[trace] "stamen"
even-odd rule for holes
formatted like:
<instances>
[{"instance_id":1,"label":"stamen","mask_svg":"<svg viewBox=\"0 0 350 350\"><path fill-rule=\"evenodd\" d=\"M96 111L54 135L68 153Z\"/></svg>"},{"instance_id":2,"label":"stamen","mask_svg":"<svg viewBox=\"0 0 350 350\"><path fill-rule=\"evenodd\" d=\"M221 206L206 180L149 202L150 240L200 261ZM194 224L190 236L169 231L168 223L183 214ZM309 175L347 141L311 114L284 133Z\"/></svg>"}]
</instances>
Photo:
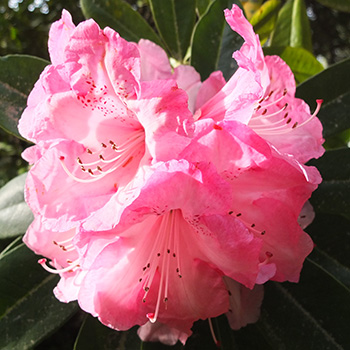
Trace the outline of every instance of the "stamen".
<instances>
[{"instance_id":1,"label":"stamen","mask_svg":"<svg viewBox=\"0 0 350 350\"><path fill-rule=\"evenodd\" d=\"M165 305L165 311L167 308L169 289L169 284L171 269L171 264L175 264L175 258L179 266L179 234L178 220L181 219L180 214L178 210L172 210L157 220L153 226L152 231L157 232L154 244L146 266L143 269L142 277L138 280L143 282L143 288L145 292L142 301L146 303L147 296L151 288L154 277L157 271L159 272L160 276L157 294L157 299L154 312L147 314L149 321L153 323L157 321L161 306L162 301ZM179 267L175 269L180 278L181 277Z\"/></svg>"},{"instance_id":2,"label":"stamen","mask_svg":"<svg viewBox=\"0 0 350 350\"><path fill-rule=\"evenodd\" d=\"M79 264L79 259L78 259L73 263L65 268L59 269L54 269L48 266L47 267L46 261L48 261L44 258L38 260L38 263L47 271L54 274L59 274L67 272L73 272L73 269L81 266Z\"/></svg>"},{"instance_id":3,"label":"stamen","mask_svg":"<svg viewBox=\"0 0 350 350\"><path fill-rule=\"evenodd\" d=\"M220 347L220 343L217 339L214 331L213 325L211 319L212 318L208 318L208 321L211 334L214 342L217 347Z\"/></svg>"},{"instance_id":4,"label":"stamen","mask_svg":"<svg viewBox=\"0 0 350 350\"><path fill-rule=\"evenodd\" d=\"M265 109L275 105L279 102L285 97L287 93L287 89L284 89L284 90L281 96L275 100L269 103L270 104L265 104L262 106L261 107L262 102L267 101L271 96L274 91L271 91L268 95L267 97L263 98L258 101L259 105L256 109L256 111L262 107L266 108Z\"/></svg>"},{"instance_id":5,"label":"stamen","mask_svg":"<svg viewBox=\"0 0 350 350\"><path fill-rule=\"evenodd\" d=\"M99 180L118 169L119 168L126 167L134 158L134 156L139 150L140 145L144 142L144 134L143 130L134 131L127 140L118 146L111 139L109 142L111 146L109 150L116 152L117 156L110 158L101 152L106 152L107 144L101 143L102 148L97 152L93 152L87 147L86 152L91 155L98 154L98 159L91 162L83 162L81 158L77 156L77 161L82 171L89 174L89 178L81 178L74 175L67 167L64 161L65 157L61 156L59 159L63 168L67 175L77 182L86 183L94 182ZM101 164L109 164L112 166L104 170ZM95 165L95 169L91 168ZM99 173L95 173L96 170Z\"/></svg>"},{"instance_id":6,"label":"stamen","mask_svg":"<svg viewBox=\"0 0 350 350\"><path fill-rule=\"evenodd\" d=\"M316 115L317 117L318 112L319 112L322 105L323 101L322 99L318 99L317 101L316 99L317 106L315 111L314 112L307 120L302 123L298 125L299 128L304 125L311 121Z\"/></svg>"},{"instance_id":7,"label":"stamen","mask_svg":"<svg viewBox=\"0 0 350 350\"><path fill-rule=\"evenodd\" d=\"M56 245L64 245L65 243L72 242L72 241L74 237L74 236L71 237L62 241L57 241L55 240L52 242Z\"/></svg>"},{"instance_id":8,"label":"stamen","mask_svg":"<svg viewBox=\"0 0 350 350\"><path fill-rule=\"evenodd\" d=\"M286 125L290 125L291 121L292 123L292 118L288 118L286 121L286 124L280 126L276 126L280 121L276 123L271 124L262 126L252 126L253 130L256 130L259 134L266 135L278 135L291 132L293 130L295 130L305 125L311 121L318 113L320 109L323 102L323 100L316 100L317 104L316 110L314 112L310 117L301 123L297 121L293 123L291 127L286 127ZM287 112L284 116L284 120L288 117L288 113ZM285 130L280 130L283 129Z\"/></svg>"},{"instance_id":9,"label":"stamen","mask_svg":"<svg viewBox=\"0 0 350 350\"><path fill-rule=\"evenodd\" d=\"M236 214L236 217L239 217L239 219L247 228L249 230L259 235L264 235L266 234L266 230L260 230L256 229L256 224L254 223L249 223L245 220L241 218L242 214L243 213L240 213ZM232 212L234 211L230 212L228 213L234 213Z\"/></svg>"}]
</instances>

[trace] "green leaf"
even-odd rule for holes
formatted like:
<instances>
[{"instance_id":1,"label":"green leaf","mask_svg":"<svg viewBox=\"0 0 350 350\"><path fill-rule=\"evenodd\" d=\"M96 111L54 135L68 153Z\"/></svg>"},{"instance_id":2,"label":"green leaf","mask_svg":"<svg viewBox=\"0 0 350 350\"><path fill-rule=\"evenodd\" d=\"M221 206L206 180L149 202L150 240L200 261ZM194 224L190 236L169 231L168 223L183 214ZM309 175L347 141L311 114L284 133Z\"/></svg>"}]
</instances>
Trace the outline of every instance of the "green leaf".
<instances>
[{"instance_id":1,"label":"green leaf","mask_svg":"<svg viewBox=\"0 0 350 350\"><path fill-rule=\"evenodd\" d=\"M125 349L139 349L141 341L136 332L138 327L135 327L128 331L119 332L103 325L98 319L93 317L90 315L86 315L85 319L81 327L74 346L74 350L99 349L97 350Z\"/></svg>"},{"instance_id":2,"label":"green leaf","mask_svg":"<svg viewBox=\"0 0 350 350\"><path fill-rule=\"evenodd\" d=\"M311 31L309 22L306 11L304 0L288 0L282 8L279 13L274 31L271 38L270 46L275 47L294 47L303 48L311 52L312 48Z\"/></svg>"},{"instance_id":3,"label":"green leaf","mask_svg":"<svg viewBox=\"0 0 350 350\"><path fill-rule=\"evenodd\" d=\"M176 345L172 346L168 346L164 344L155 342L141 342L140 350L180 350L184 349L184 350L188 348L189 350L192 348L187 346L183 347L181 343L179 341ZM202 350L209 350L209 348L199 348Z\"/></svg>"},{"instance_id":4,"label":"green leaf","mask_svg":"<svg viewBox=\"0 0 350 350\"><path fill-rule=\"evenodd\" d=\"M257 324L250 324L237 331L233 332L234 340L235 338L236 346L232 349L239 350L255 349L264 350L270 350L274 349L271 344L268 338L268 335L263 332ZM287 350L289 348L283 347Z\"/></svg>"},{"instance_id":5,"label":"green leaf","mask_svg":"<svg viewBox=\"0 0 350 350\"><path fill-rule=\"evenodd\" d=\"M173 57L179 61L183 60L187 52L189 46L196 17L195 10L195 1L181 0L149 0L154 20L158 30L163 40L168 48L171 55Z\"/></svg>"},{"instance_id":6,"label":"green leaf","mask_svg":"<svg viewBox=\"0 0 350 350\"><path fill-rule=\"evenodd\" d=\"M313 253L305 263L299 284L283 283L284 284L273 283L265 284L265 294L260 321L256 325L266 337L271 344L271 349L296 349L316 349L320 350L339 349L348 349L350 345L350 335L347 329L350 322L350 291L337 277L330 274L321 266L313 260Z\"/></svg>"},{"instance_id":7,"label":"green leaf","mask_svg":"<svg viewBox=\"0 0 350 350\"><path fill-rule=\"evenodd\" d=\"M222 315L212 320L213 325L214 333L220 345L220 349L223 350L229 350L234 349L236 348L236 344L234 339L232 330L229 325L226 315Z\"/></svg>"},{"instance_id":8,"label":"green leaf","mask_svg":"<svg viewBox=\"0 0 350 350\"><path fill-rule=\"evenodd\" d=\"M40 74L49 62L32 56L22 55L10 55L8 56L0 57L0 127L1 127L8 132L18 137L21 137L18 132L17 125L20 117L27 104L27 96L32 89Z\"/></svg>"},{"instance_id":9,"label":"green leaf","mask_svg":"<svg viewBox=\"0 0 350 350\"><path fill-rule=\"evenodd\" d=\"M215 0L210 6L206 14L198 21L194 31L191 48L191 64L201 75L202 80L206 79L212 72L219 69L223 72L226 80L232 75L236 68L236 64L232 57L233 52L241 47L243 40L238 34L232 31L226 23L223 13L224 9L232 7L232 3L239 3L236 1L227 3L227 0Z\"/></svg>"},{"instance_id":10,"label":"green leaf","mask_svg":"<svg viewBox=\"0 0 350 350\"><path fill-rule=\"evenodd\" d=\"M350 4L349 0L315 0L317 1L323 5L337 10L346 12L350 12Z\"/></svg>"},{"instance_id":11,"label":"green leaf","mask_svg":"<svg viewBox=\"0 0 350 350\"><path fill-rule=\"evenodd\" d=\"M323 271L332 276L338 281L342 284L350 291L350 264L344 265L340 262L337 256L333 257L329 255L317 247L316 246L313 253L309 259L312 263L320 267ZM345 250L343 246L342 250ZM349 241L348 244L349 246Z\"/></svg>"},{"instance_id":12,"label":"green leaf","mask_svg":"<svg viewBox=\"0 0 350 350\"><path fill-rule=\"evenodd\" d=\"M33 215L29 207L24 200L24 187L27 174L23 174L13 179L0 189L0 239L8 238L25 233L28 227L33 220Z\"/></svg>"},{"instance_id":13,"label":"green leaf","mask_svg":"<svg viewBox=\"0 0 350 350\"><path fill-rule=\"evenodd\" d=\"M206 13L210 5L214 0L196 0L196 8L198 16L199 17Z\"/></svg>"},{"instance_id":14,"label":"green leaf","mask_svg":"<svg viewBox=\"0 0 350 350\"><path fill-rule=\"evenodd\" d=\"M141 38L148 39L159 45L162 45L159 37L141 15L131 7L131 5L122 0L80 0L80 4L84 15L87 18L92 18L99 24L101 28L108 26L115 30L125 39L129 41L138 42Z\"/></svg>"},{"instance_id":15,"label":"green leaf","mask_svg":"<svg viewBox=\"0 0 350 350\"><path fill-rule=\"evenodd\" d=\"M262 4L263 0L242 0L242 5L244 9L244 12L247 18L250 20L252 17L259 9Z\"/></svg>"},{"instance_id":16,"label":"green leaf","mask_svg":"<svg viewBox=\"0 0 350 350\"><path fill-rule=\"evenodd\" d=\"M313 194L311 200L315 210L317 211L342 215L350 219L350 148L345 148L343 149L327 151L320 159L310 161L309 164L317 167L323 178L323 180L319 187Z\"/></svg>"},{"instance_id":17,"label":"green leaf","mask_svg":"<svg viewBox=\"0 0 350 350\"><path fill-rule=\"evenodd\" d=\"M348 286L349 276L349 272L346 272L347 276L347 283L344 278L345 274L345 270L349 271L350 267L350 256L349 252L350 248L350 220L337 214L317 213L315 219L310 226L307 227L307 231L315 242L316 247L316 251L320 251L318 255L312 254L313 258L316 262L323 260L322 264L326 270L330 271L333 275L337 274L338 278L343 284Z\"/></svg>"},{"instance_id":18,"label":"green leaf","mask_svg":"<svg viewBox=\"0 0 350 350\"><path fill-rule=\"evenodd\" d=\"M0 349L22 350L31 349L42 340L58 328L76 312L77 308L76 303L65 304L58 301L54 296L52 291L58 281L58 276L48 274L37 263L37 257L23 245L18 246L3 256L0 261Z\"/></svg>"},{"instance_id":19,"label":"green leaf","mask_svg":"<svg viewBox=\"0 0 350 350\"><path fill-rule=\"evenodd\" d=\"M331 350L349 348L350 334L345 330L350 321L350 257L349 253L350 247L350 221L337 215L322 214L316 216L315 221L306 229L315 242L316 247L305 263L301 275L301 281L297 284L268 282L265 286L265 296L263 301L261 319L255 324L249 325L234 333L236 345L233 349L242 350L248 349L275 350L286 349L290 350L309 349ZM347 177L348 169L344 174L337 177Z\"/></svg>"},{"instance_id":20,"label":"green leaf","mask_svg":"<svg viewBox=\"0 0 350 350\"><path fill-rule=\"evenodd\" d=\"M276 23L277 17L281 4L281 0L268 0L256 11L250 20L250 22L253 26L255 33L259 35L259 38L262 43L264 43L270 35L274 28Z\"/></svg>"},{"instance_id":21,"label":"green leaf","mask_svg":"<svg viewBox=\"0 0 350 350\"><path fill-rule=\"evenodd\" d=\"M313 194L311 203L313 204L318 211L343 215L349 219L350 219L350 179L345 180L333 181L323 181L319 187Z\"/></svg>"},{"instance_id":22,"label":"green leaf","mask_svg":"<svg viewBox=\"0 0 350 350\"><path fill-rule=\"evenodd\" d=\"M324 129L323 134L325 138L339 133L350 128L350 116L348 112L350 109L350 59L347 59L337 64L332 66L310 79L299 85L296 92L296 96L304 99L309 104L311 108L315 108L316 102L315 104L316 99L323 99L324 102L318 115L318 116L322 123Z\"/></svg>"},{"instance_id":23,"label":"green leaf","mask_svg":"<svg viewBox=\"0 0 350 350\"><path fill-rule=\"evenodd\" d=\"M314 55L308 51L302 48L288 47L267 47L263 49L265 55L278 55L286 62L293 72L297 83L300 83L320 72L324 69L320 62L316 59Z\"/></svg>"}]
</instances>

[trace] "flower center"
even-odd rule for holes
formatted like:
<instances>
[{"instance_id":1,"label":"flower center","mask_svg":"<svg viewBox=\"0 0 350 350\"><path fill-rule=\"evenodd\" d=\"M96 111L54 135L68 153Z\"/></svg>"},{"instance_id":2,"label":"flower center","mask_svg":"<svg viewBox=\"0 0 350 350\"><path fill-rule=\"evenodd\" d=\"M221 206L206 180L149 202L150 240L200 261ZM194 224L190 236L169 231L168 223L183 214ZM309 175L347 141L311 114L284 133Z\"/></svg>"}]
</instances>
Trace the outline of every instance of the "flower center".
<instances>
[{"instance_id":1,"label":"flower center","mask_svg":"<svg viewBox=\"0 0 350 350\"><path fill-rule=\"evenodd\" d=\"M161 300L165 305L165 309L167 309L169 285L169 275L175 272L178 278L183 278L180 271L179 246L179 242L180 230L179 225L182 218L181 210L176 210L172 210L159 218L155 223L152 229L156 231L156 237L153 247L146 263L142 270L142 275L138 281L142 284L145 292L142 301L146 302L147 296L151 288L156 272L160 273L160 280L158 288L157 300L154 312L146 315L152 323L156 322L161 304Z\"/></svg>"},{"instance_id":2,"label":"flower center","mask_svg":"<svg viewBox=\"0 0 350 350\"><path fill-rule=\"evenodd\" d=\"M316 116L319 111L323 100L316 100L317 106L315 112L306 119L302 121L296 119L300 113L291 113L289 105L285 100L287 93L287 88L282 91L270 91L266 96L259 100L258 105L255 109L253 114L248 124L254 131L260 135L276 135L288 133L297 128L299 128L308 123Z\"/></svg>"},{"instance_id":3,"label":"flower center","mask_svg":"<svg viewBox=\"0 0 350 350\"><path fill-rule=\"evenodd\" d=\"M119 170L128 166L136 157L140 155L143 150L144 141L145 137L143 129L139 129L129 134L128 138L125 142L118 144L112 140L107 143L101 143L100 150L92 151L87 147L85 156L86 160L82 161L81 157L77 157L77 162L82 173L86 174L84 178L74 175L67 167L65 163L65 157L61 156L59 159L63 168L68 175L76 181L84 183L94 182L119 169Z\"/></svg>"}]
</instances>

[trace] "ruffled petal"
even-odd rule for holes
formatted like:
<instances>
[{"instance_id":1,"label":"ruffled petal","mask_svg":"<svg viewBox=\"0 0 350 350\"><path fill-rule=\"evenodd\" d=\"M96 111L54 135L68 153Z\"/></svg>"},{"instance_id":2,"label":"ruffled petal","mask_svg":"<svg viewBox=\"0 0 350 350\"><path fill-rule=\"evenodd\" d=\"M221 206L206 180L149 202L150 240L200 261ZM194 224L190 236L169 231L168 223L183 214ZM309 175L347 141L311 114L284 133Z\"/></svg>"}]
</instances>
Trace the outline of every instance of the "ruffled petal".
<instances>
[{"instance_id":1,"label":"ruffled petal","mask_svg":"<svg viewBox=\"0 0 350 350\"><path fill-rule=\"evenodd\" d=\"M197 95L201 85L200 75L194 68L190 66L181 65L176 67L174 71L173 78L177 83L179 88L185 91L188 97L188 107L192 114L195 110L195 106Z\"/></svg>"},{"instance_id":2,"label":"ruffled petal","mask_svg":"<svg viewBox=\"0 0 350 350\"><path fill-rule=\"evenodd\" d=\"M141 39L138 43L138 47L140 52L141 62L141 80L144 81L156 80L171 79L172 72L169 60L167 55L165 51L159 46L149 40Z\"/></svg>"},{"instance_id":3,"label":"ruffled petal","mask_svg":"<svg viewBox=\"0 0 350 350\"><path fill-rule=\"evenodd\" d=\"M251 290L238 283L232 279L225 277L224 278L225 283L229 291L230 298L230 309L228 313L226 313L231 329L237 330L247 325L248 324L255 323L258 319L260 315L260 308L263 298L264 291L263 286L257 285Z\"/></svg>"},{"instance_id":4,"label":"ruffled petal","mask_svg":"<svg viewBox=\"0 0 350 350\"><path fill-rule=\"evenodd\" d=\"M226 83L226 82L221 71L218 71L211 73L209 77L203 82L198 92L195 109L197 110L198 109L208 101L217 93L221 90Z\"/></svg>"},{"instance_id":5,"label":"ruffled petal","mask_svg":"<svg viewBox=\"0 0 350 350\"><path fill-rule=\"evenodd\" d=\"M182 332L175 328L168 327L168 326L159 322L154 323L148 322L139 328L137 332L141 340L145 342L160 342L166 345L172 346L176 344L180 340L184 345L188 337L192 334Z\"/></svg>"},{"instance_id":6,"label":"ruffled petal","mask_svg":"<svg viewBox=\"0 0 350 350\"><path fill-rule=\"evenodd\" d=\"M233 30L243 37L245 41L240 50L233 53L233 56L240 67L256 73L255 76L258 83L265 85L268 78L268 72L265 65L264 56L258 35L254 33L253 27L244 16L243 12L237 5L233 5L231 10L225 9L225 17L227 22Z\"/></svg>"},{"instance_id":7,"label":"ruffled petal","mask_svg":"<svg viewBox=\"0 0 350 350\"><path fill-rule=\"evenodd\" d=\"M50 29L49 34L48 47L51 61L53 65L56 65L64 62L64 51L75 28L74 22L73 24L72 18L69 12L63 9L61 19L53 23Z\"/></svg>"},{"instance_id":8,"label":"ruffled petal","mask_svg":"<svg viewBox=\"0 0 350 350\"><path fill-rule=\"evenodd\" d=\"M308 105L302 100L295 97L295 83L293 74L285 62L277 56L267 56L265 60L269 73L269 82L265 87L265 95L260 101L248 125L261 136L268 141L282 153L293 155L299 162L304 163L311 159L320 157L324 152L322 145L324 141L322 137L322 125L316 116L311 114Z\"/></svg>"}]
</instances>

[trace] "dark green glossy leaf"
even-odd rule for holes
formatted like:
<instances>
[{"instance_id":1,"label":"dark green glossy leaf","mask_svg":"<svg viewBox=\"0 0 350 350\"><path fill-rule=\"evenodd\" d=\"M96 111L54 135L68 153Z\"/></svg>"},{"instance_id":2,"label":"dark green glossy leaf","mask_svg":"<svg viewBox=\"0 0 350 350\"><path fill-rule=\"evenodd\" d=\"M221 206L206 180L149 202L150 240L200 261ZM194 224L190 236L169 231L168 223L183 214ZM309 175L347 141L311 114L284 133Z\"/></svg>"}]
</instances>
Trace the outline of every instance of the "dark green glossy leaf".
<instances>
[{"instance_id":1,"label":"dark green glossy leaf","mask_svg":"<svg viewBox=\"0 0 350 350\"><path fill-rule=\"evenodd\" d=\"M250 22L253 26L255 33L259 35L259 38L262 43L264 43L270 35L274 28L276 23L277 17L281 4L281 0L269 0L264 3L254 14L250 20Z\"/></svg>"},{"instance_id":2,"label":"dark green glossy leaf","mask_svg":"<svg viewBox=\"0 0 350 350\"><path fill-rule=\"evenodd\" d=\"M233 334L236 344L236 346L232 349L239 350L255 349L264 350L272 350L273 348L268 337L261 328L259 324L250 324L244 327L237 331L234 331Z\"/></svg>"},{"instance_id":3,"label":"dark green glossy leaf","mask_svg":"<svg viewBox=\"0 0 350 350\"><path fill-rule=\"evenodd\" d=\"M314 77L299 85L296 92L296 96L302 98L314 109L316 104L316 99L323 99L324 102L318 116L322 123L324 129L323 134L326 137L339 133L350 128L350 116L348 112L350 109L350 58L344 61L330 67Z\"/></svg>"},{"instance_id":4,"label":"dark green glossy leaf","mask_svg":"<svg viewBox=\"0 0 350 350\"><path fill-rule=\"evenodd\" d=\"M212 320L214 333L219 345L221 350L228 350L235 349L236 347L235 339L234 339L232 330L229 325L226 315L222 315Z\"/></svg>"},{"instance_id":5,"label":"dark green glossy leaf","mask_svg":"<svg viewBox=\"0 0 350 350\"><path fill-rule=\"evenodd\" d=\"M324 181L332 182L333 181L345 181L350 179L350 148L344 148L342 149L334 150L330 150L326 152L322 157L316 160L311 160L307 165L312 165L317 167L321 174Z\"/></svg>"},{"instance_id":6,"label":"dark green glossy leaf","mask_svg":"<svg viewBox=\"0 0 350 350\"><path fill-rule=\"evenodd\" d=\"M274 31L271 38L270 46L275 47L298 47L303 48L311 52L312 50L311 31L305 5L304 0L288 0L282 8L279 13Z\"/></svg>"},{"instance_id":7,"label":"dark green glossy leaf","mask_svg":"<svg viewBox=\"0 0 350 350\"><path fill-rule=\"evenodd\" d=\"M297 83L300 83L320 72L324 69L320 62L316 59L314 55L308 51L302 48L290 47L268 47L264 49L265 55L277 55L281 57L289 66L293 72Z\"/></svg>"},{"instance_id":8,"label":"dark green glossy leaf","mask_svg":"<svg viewBox=\"0 0 350 350\"><path fill-rule=\"evenodd\" d=\"M195 11L195 1L181 0L150 0L151 9L156 26L172 57L176 58L177 60L182 61L185 56L190 43L191 38L196 16Z\"/></svg>"},{"instance_id":9,"label":"dark green glossy leaf","mask_svg":"<svg viewBox=\"0 0 350 350\"><path fill-rule=\"evenodd\" d=\"M330 259L336 262L336 266L343 266L350 270L350 253L349 255L350 247L350 220L337 214L317 213L316 218L308 228L307 226L307 231L313 239L317 249L324 257L324 262ZM338 277L341 281L342 278ZM315 260L315 255L313 255L313 256Z\"/></svg>"},{"instance_id":10,"label":"dark green glossy leaf","mask_svg":"<svg viewBox=\"0 0 350 350\"><path fill-rule=\"evenodd\" d=\"M232 3L238 3L238 1L215 0L211 5L206 14L200 19L195 28L192 40L192 46L191 63L201 75L202 80L206 79L212 72L219 69L223 72L226 79L230 77L235 70L236 64L232 57L232 53L241 47L243 40L238 34L232 31L226 23L223 13L224 9L232 7Z\"/></svg>"},{"instance_id":11,"label":"dark green glossy leaf","mask_svg":"<svg viewBox=\"0 0 350 350\"><path fill-rule=\"evenodd\" d=\"M198 16L199 17L206 13L210 5L214 0L196 0L196 8Z\"/></svg>"},{"instance_id":12,"label":"dark green glossy leaf","mask_svg":"<svg viewBox=\"0 0 350 350\"><path fill-rule=\"evenodd\" d=\"M337 10L346 12L350 12L350 4L349 0L315 0L317 1L323 5Z\"/></svg>"},{"instance_id":13,"label":"dark green glossy leaf","mask_svg":"<svg viewBox=\"0 0 350 350\"><path fill-rule=\"evenodd\" d=\"M151 40L159 45L162 45L160 39L150 26L139 13L134 10L129 4L122 0L80 0L80 4L84 15L87 18L92 18L99 24L101 28L108 26L116 30L125 40L137 42L142 38Z\"/></svg>"},{"instance_id":14,"label":"dark green glossy leaf","mask_svg":"<svg viewBox=\"0 0 350 350\"><path fill-rule=\"evenodd\" d=\"M87 314L86 317L81 327L74 346L74 350L99 349L98 350L133 349L139 349L141 342L136 332L137 331L137 327L125 332L119 332L105 326L95 318Z\"/></svg>"},{"instance_id":15,"label":"dark green glossy leaf","mask_svg":"<svg viewBox=\"0 0 350 350\"><path fill-rule=\"evenodd\" d=\"M350 335L345 329L350 320L350 257L348 253L350 248L350 221L337 215L322 214L317 216L307 230L314 240L316 247L307 260L301 273L301 279L298 284L286 283L281 284L269 282L265 286L265 297L263 302L261 318L256 324L250 325L234 333L237 346L234 349L241 350L249 349L274 350L325 349L329 350L342 349L349 349Z\"/></svg>"},{"instance_id":16,"label":"dark green glossy leaf","mask_svg":"<svg viewBox=\"0 0 350 350\"><path fill-rule=\"evenodd\" d=\"M232 58L233 51L239 50L243 43L243 38L241 37L235 32L227 25L225 25L223 34L221 47L220 51L219 60L216 69L221 71L225 79L229 80L230 78L238 68L237 62Z\"/></svg>"},{"instance_id":17,"label":"dark green glossy leaf","mask_svg":"<svg viewBox=\"0 0 350 350\"><path fill-rule=\"evenodd\" d=\"M33 215L29 207L24 200L24 187L27 174L22 174L9 182L0 189L0 239L12 237L24 233L27 229L33 219Z\"/></svg>"},{"instance_id":18,"label":"dark green glossy leaf","mask_svg":"<svg viewBox=\"0 0 350 350\"><path fill-rule=\"evenodd\" d=\"M37 257L26 247L22 244L3 255L0 262L0 349L23 350L32 348L59 327L77 311L77 306L75 303L65 304L59 302L54 296L52 291L58 281L58 276L48 274L37 263Z\"/></svg>"},{"instance_id":19,"label":"dark green glossy leaf","mask_svg":"<svg viewBox=\"0 0 350 350\"><path fill-rule=\"evenodd\" d=\"M325 272L334 278L340 283L344 285L350 292L350 265L346 266L339 262L337 255L333 257L328 254L317 247L316 247L312 255L309 259L311 262L320 268ZM343 249L344 251L344 246ZM349 246L349 242L348 243Z\"/></svg>"},{"instance_id":20,"label":"dark green glossy leaf","mask_svg":"<svg viewBox=\"0 0 350 350\"><path fill-rule=\"evenodd\" d=\"M350 219L350 148L345 148L343 149L327 151L320 159L309 162L310 165L315 165L321 173L323 180L318 189L313 194L311 201L316 211L317 211L342 215Z\"/></svg>"},{"instance_id":21,"label":"dark green glossy leaf","mask_svg":"<svg viewBox=\"0 0 350 350\"><path fill-rule=\"evenodd\" d=\"M349 219L350 219L350 179L345 180L333 181L323 181L319 187L314 193L312 197L312 203L317 211L328 213L331 213L343 215Z\"/></svg>"},{"instance_id":22,"label":"dark green glossy leaf","mask_svg":"<svg viewBox=\"0 0 350 350\"><path fill-rule=\"evenodd\" d=\"M147 342L142 342L140 348L140 350L177 350L186 349L186 347L184 348L180 342L173 346L168 346L161 343ZM202 350L206 350L206 347L205 349Z\"/></svg>"},{"instance_id":23,"label":"dark green glossy leaf","mask_svg":"<svg viewBox=\"0 0 350 350\"><path fill-rule=\"evenodd\" d=\"M350 145L350 129L347 129L337 134L327 138L323 146L327 149L335 149L347 147Z\"/></svg>"},{"instance_id":24,"label":"dark green glossy leaf","mask_svg":"<svg viewBox=\"0 0 350 350\"><path fill-rule=\"evenodd\" d=\"M11 55L0 58L0 127L1 127L8 132L20 138L17 127L18 121L27 103L27 97L29 93L38 79L40 74L49 62L32 56L20 55Z\"/></svg>"},{"instance_id":25,"label":"dark green glossy leaf","mask_svg":"<svg viewBox=\"0 0 350 350\"><path fill-rule=\"evenodd\" d=\"M350 305L349 301L350 293L348 288L336 278L328 273L319 265L312 261L312 254L310 258L305 264L299 284L283 283L268 283L265 287L265 298L264 298L261 318L257 325L271 344L271 349L286 349L290 350L309 349L329 350L338 349L348 349L350 345L350 335L347 329L350 322Z\"/></svg>"}]
</instances>

